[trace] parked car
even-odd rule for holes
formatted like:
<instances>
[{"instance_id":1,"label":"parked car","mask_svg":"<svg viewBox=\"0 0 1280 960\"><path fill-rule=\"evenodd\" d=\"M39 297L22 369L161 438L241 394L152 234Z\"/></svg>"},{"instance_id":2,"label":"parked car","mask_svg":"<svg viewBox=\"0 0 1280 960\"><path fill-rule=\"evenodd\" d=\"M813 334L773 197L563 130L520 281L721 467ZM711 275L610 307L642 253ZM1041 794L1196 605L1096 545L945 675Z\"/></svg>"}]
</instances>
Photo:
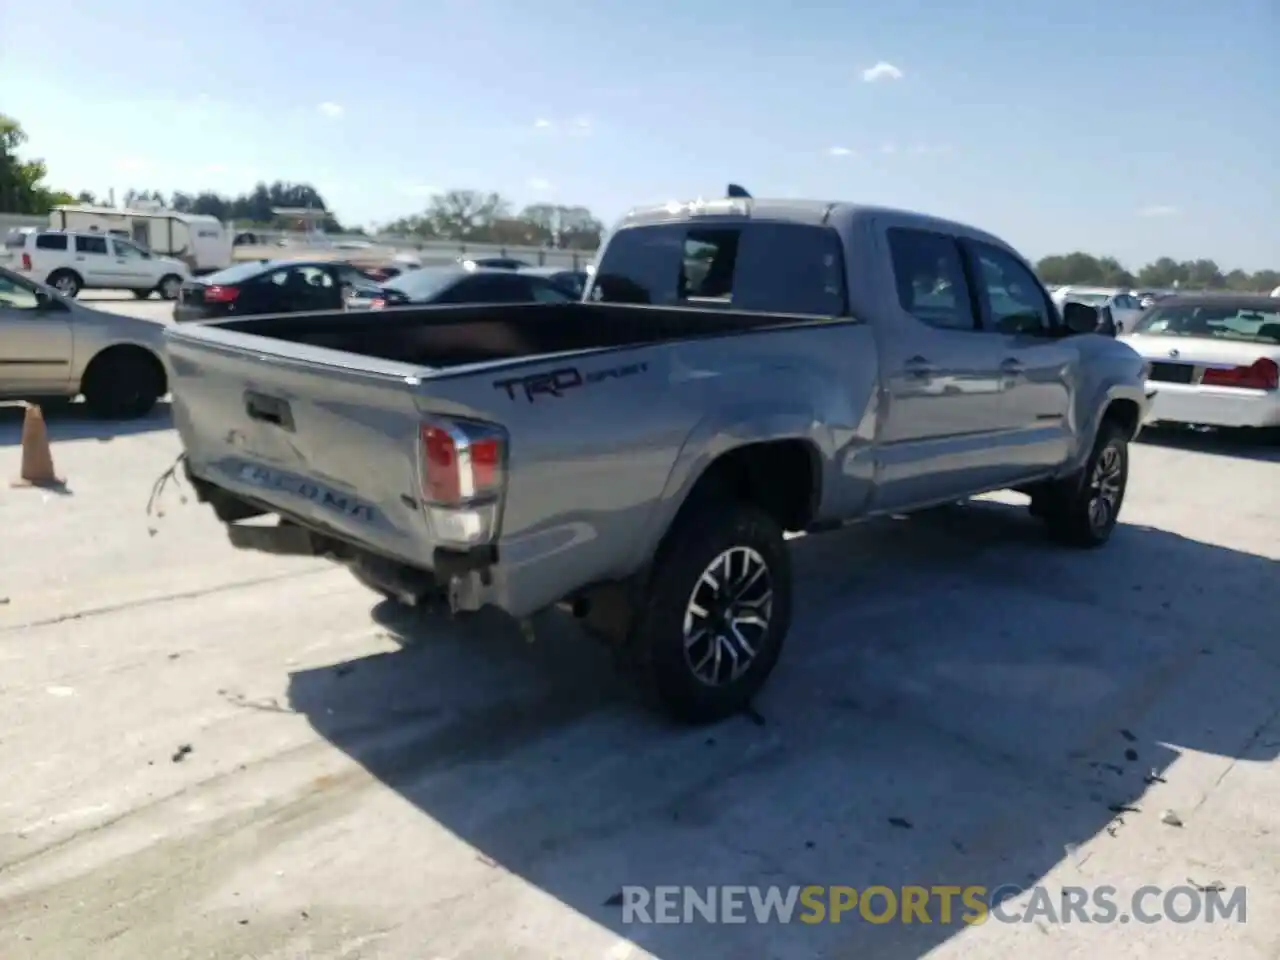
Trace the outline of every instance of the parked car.
<instances>
[{"instance_id":1,"label":"parked car","mask_svg":"<svg viewBox=\"0 0 1280 960\"><path fill-rule=\"evenodd\" d=\"M341 309L352 296L379 289L376 281L351 264L328 261L267 260L243 262L217 273L189 280L182 285L179 299L174 308L173 319L178 323L214 319L221 317L287 313L310 310Z\"/></svg>"},{"instance_id":2,"label":"parked car","mask_svg":"<svg viewBox=\"0 0 1280 960\"><path fill-rule=\"evenodd\" d=\"M1096 548L1112 537L1127 486L1129 446L1147 410L1142 360L1129 346L1092 334L1097 310L1070 302L1061 316L1025 259L991 234L935 217L839 203L741 199L633 211L609 237L584 301L414 307L385 312L378 323L332 312L173 327L165 331L187 475L240 548L338 558L363 583L396 600L464 613L495 606L532 628L532 614L560 603L618 649L619 658L665 711L684 722L707 722L741 711L764 684L782 652L794 604L785 531L816 530L863 518L903 513L1010 486L1031 495L1032 511L1064 542ZM239 522L274 512L277 527Z\"/></svg>"},{"instance_id":3,"label":"parked car","mask_svg":"<svg viewBox=\"0 0 1280 960\"><path fill-rule=\"evenodd\" d=\"M414 305L541 302L546 303L562 303L581 298L551 279L508 270L479 268L474 270L450 267L429 267L407 272L385 282L378 287L360 290L346 302L349 310L365 310Z\"/></svg>"},{"instance_id":4,"label":"parked car","mask_svg":"<svg viewBox=\"0 0 1280 960\"><path fill-rule=\"evenodd\" d=\"M572 295L574 299L581 299L583 295L590 276L585 270L576 270L557 267L544 267L524 267L520 272L530 276L537 276L544 277Z\"/></svg>"},{"instance_id":5,"label":"parked car","mask_svg":"<svg viewBox=\"0 0 1280 960\"><path fill-rule=\"evenodd\" d=\"M168 391L168 376L163 360L162 323L92 309L14 271L0 267L0 400L44 400L52 398L73 398L82 393L90 413L107 418L131 418L146 415Z\"/></svg>"},{"instance_id":6,"label":"parked car","mask_svg":"<svg viewBox=\"0 0 1280 960\"><path fill-rule=\"evenodd\" d=\"M141 300L157 292L166 300L175 300L182 283L192 275L186 263L173 258L155 255L124 238L97 232L81 232L50 229L20 228L10 232L0 253L0 264L30 276L32 280L53 287L64 296L74 298L83 289L111 289L130 290Z\"/></svg>"},{"instance_id":7,"label":"parked car","mask_svg":"<svg viewBox=\"0 0 1280 960\"><path fill-rule=\"evenodd\" d=\"M1142 311L1141 301L1131 293L1103 288L1076 286L1065 286L1054 291L1053 298L1060 307L1064 302L1072 301L1087 304L1098 308L1109 307L1117 332L1125 332L1141 317Z\"/></svg>"},{"instance_id":8,"label":"parked car","mask_svg":"<svg viewBox=\"0 0 1280 960\"><path fill-rule=\"evenodd\" d=\"M1222 427L1280 428L1280 301L1264 295L1184 295L1152 306L1123 340L1150 363L1149 385L1157 391L1148 413L1148 420Z\"/></svg>"}]
</instances>

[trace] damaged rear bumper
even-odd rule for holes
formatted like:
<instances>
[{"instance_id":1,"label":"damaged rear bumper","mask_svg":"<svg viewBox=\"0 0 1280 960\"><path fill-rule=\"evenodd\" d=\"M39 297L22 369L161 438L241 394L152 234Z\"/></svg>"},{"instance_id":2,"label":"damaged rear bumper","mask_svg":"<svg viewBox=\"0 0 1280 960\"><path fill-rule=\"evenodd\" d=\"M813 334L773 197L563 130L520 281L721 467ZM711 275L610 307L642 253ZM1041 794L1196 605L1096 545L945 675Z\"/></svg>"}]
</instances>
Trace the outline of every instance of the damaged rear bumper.
<instances>
[{"instance_id":1,"label":"damaged rear bumper","mask_svg":"<svg viewBox=\"0 0 1280 960\"><path fill-rule=\"evenodd\" d=\"M281 514L278 510L226 490L192 475L188 467L187 476L198 501L210 505L223 523L233 548L276 555L324 558L350 568L355 576L369 587L413 607L442 607L450 613L474 612L486 604L497 560L497 549L490 544L460 551L437 546L433 551L429 569L376 553L341 535L310 522ZM244 522L274 514L280 518L275 524Z\"/></svg>"}]
</instances>

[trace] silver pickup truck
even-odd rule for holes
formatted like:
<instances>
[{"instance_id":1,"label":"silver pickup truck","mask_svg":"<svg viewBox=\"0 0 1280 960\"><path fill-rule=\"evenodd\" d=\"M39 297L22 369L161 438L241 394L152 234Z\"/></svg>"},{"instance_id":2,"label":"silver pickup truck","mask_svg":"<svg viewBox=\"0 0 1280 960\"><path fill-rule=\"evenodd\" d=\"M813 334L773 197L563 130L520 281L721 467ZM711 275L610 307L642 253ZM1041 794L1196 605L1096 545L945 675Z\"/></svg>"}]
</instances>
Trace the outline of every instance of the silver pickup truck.
<instances>
[{"instance_id":1,"label":"silver pickup truck","mask_svg":"<svg viewBox=\"0 0 1280 960\"><path fill-rule=\"evenodd\" d=\"M772 673L789 628L793 591L784 531L817 530L877 515L904 513L1006 487L1030 494L1032 511L1062 541L1090 548L1109 539L1125 494L1129 448L1146 411L1144 363L1130 347L1094 333L1096 309L1073 303L1060 313L1025 261L1000 239L964 225L901 211L839 203L737 199L635 210L619 224L600 253L583 302L407 308L371 313L295 314L170 327L166 335L176 421L195 494L214 509L241 548L331 557L388 598L460 613L496 606L520 620L558 604L612 644L662 710L685 722L710 722L744 708ZM266 514L278 516L275 527L239 522Z\"/></svg>"}]
</instances>

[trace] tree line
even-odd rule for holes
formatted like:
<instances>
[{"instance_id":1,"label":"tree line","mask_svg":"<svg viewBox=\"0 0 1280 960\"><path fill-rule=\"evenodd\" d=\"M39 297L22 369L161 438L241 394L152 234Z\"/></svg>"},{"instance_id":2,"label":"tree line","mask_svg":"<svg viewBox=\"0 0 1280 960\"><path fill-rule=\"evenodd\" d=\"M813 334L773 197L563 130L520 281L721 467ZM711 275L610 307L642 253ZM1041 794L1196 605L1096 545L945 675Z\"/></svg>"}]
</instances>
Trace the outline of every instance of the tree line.
<instances>
[{"instance_id":1,"label":"tree line","mask_svg":"<svg viewBox=\"0 0 1280 960\"><path fill-rule=\"evenodd\" d=\"M584 206L538 203L518 210L498 193L456 188L430 197L422 211L379 226L375 232L406 238L582 250L595 250L605 230L601 222ZM1076 252L1043 257L1036 268L1045 283L1164 289L1173 288L1267 291L1280 286L1280 271L1225 269L1212 260L1177 261L1164 256L1132 273L1112 257ZM158 204L180 212L210 215L248 229L292 229L298 225L273 213L276 208L306 208L327 213L322 226L329 232L364 233L362 228L342 225L312 184L279 182L257 184L246 194L229 197L211 191L162 193L152 190L127 190L122 199L126 206ZM0 114L0 212L41 215L60 203L105 203L90 191L72 193L46 185L47 168L41 159L23 160L18 154L28 139L17 121Z\"/></svg>"},{"instance_id":2,"label":"tree line","mask_svg":"<svg viewBox=\"0 0 1280 960\"><path fill-rule=\"evenodd\" d=\"M1280 270L1266 269L1251 273L1240 269L1223 269L1214 260L1204 259L1177 261L1168 257L1162 257L1144 266L1135 273L1130 272L1113 257L1100 257L1082 252L1045 256L1036 265L1037 273L1046 284L1081 285L1136 289L1182 289L1264 292L1280 287Z\"/></svg>"}]
</instances>

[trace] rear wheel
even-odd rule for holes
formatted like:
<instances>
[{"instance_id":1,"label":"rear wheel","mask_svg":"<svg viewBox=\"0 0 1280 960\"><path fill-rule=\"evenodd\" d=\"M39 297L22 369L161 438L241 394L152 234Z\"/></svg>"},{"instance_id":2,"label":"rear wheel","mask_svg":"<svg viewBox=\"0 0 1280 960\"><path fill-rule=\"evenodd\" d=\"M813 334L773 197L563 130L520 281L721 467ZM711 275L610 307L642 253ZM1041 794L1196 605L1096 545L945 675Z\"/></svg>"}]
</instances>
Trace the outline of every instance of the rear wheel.
<instances>
[{"instance_id":1,"label":"rear wheel","mask_svg":"<svg viewBox=\"0 0 1280 960\"><path fill-rule=\"evenodd\" d=\"M90 363L82 384L86 404L94 415L108 419L130 419L144 416L151 411L164 392L164 376L159 361L142 348L113 348L101 354Z\"/></svg>"},{"instance_id":2,"label":"rear wheel","mask_svg":"<svg viewBox=\"0 0 1280 960\"><path fill-rule=\"evenodd\" d=\"M83 287L83 282L81 277L73 271L68 269L60 269L51 274L48 279L48 284L66 297L75 298Z\"/></svg>"},{"instance_id":3,"label":"rear wheel","mask_svg":"<svg viewBox=\"0 0 1280 960\"><path fill-rule=\"evenodd\" d=\"M171 274L162 278L156 288L163 299L171 301L178 299L182 284L182 279L176 275Z\"/></svg>"},{"instance_id":4,"label":"rear wheel","mask_svg":"<svg viewBox=\"0 0 1280 960\"><path fill-rule=\"evenodd\" d=\"M770 516L750 504L715 504L681 521L660 552L648 588L625 648L626 661L645 691L665 713L680 722L696 724L715 722L745 709L770 676L778 660L790 624L792 592L790 559L781 528Z\"/></svg>"},{"instance_id":5,"label":"rear wheel","mask_svg":"<svg viewBox=\"0 0 1280 960\"><path fill-rule=\"evenodd\" d=\"M1074 476L1033 495L1031 512L1045 521L1054 537L1069 545L1088 548L1102 545L1109 539L1117 523L1127 487L1129 455L1127 433L1116 424L1104 420L1090 455L1083 469Z\"/></svg>"}]
</instances>

